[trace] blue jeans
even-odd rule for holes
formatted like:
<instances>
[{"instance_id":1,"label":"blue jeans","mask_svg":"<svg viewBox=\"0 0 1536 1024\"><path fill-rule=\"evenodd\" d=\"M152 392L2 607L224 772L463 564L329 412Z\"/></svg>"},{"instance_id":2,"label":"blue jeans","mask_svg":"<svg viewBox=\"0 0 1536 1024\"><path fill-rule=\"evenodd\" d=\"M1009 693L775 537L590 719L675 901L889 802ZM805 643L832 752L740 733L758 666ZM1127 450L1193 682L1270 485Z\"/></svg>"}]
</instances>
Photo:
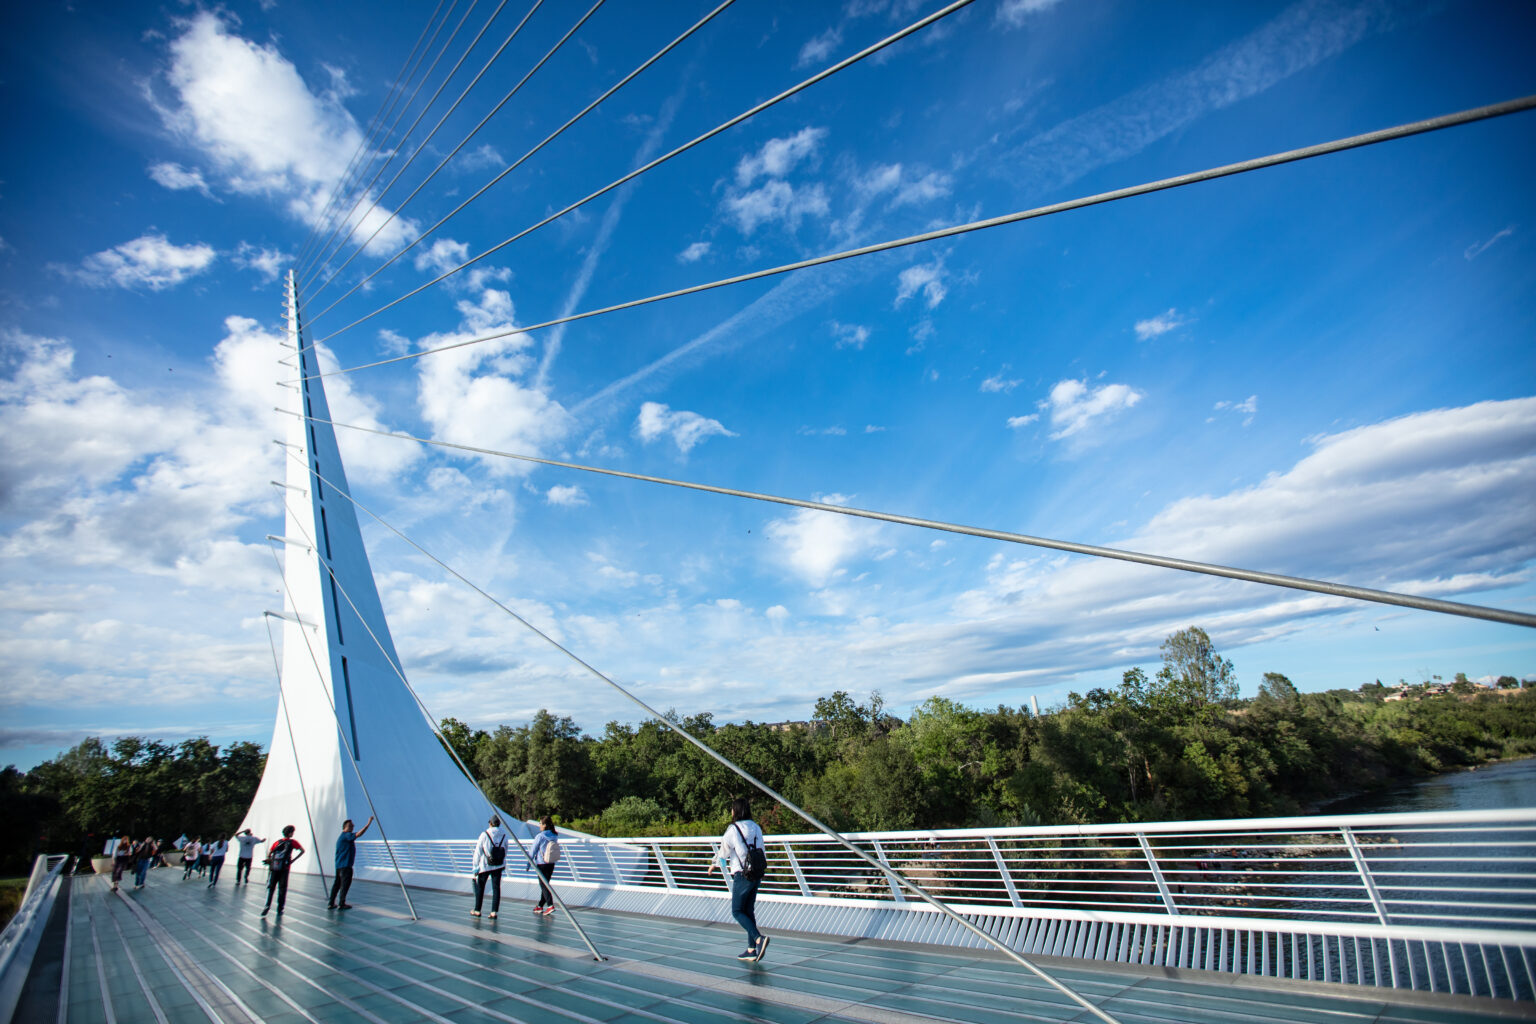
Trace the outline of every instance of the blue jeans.
<instances>
[{"instance_id":1,"label":"blue jeans","mask_svg":"<svg viewBox=\"0 0 1536 1024\"><path fill-rule=\"evenodd\" d=\"M743 874L738 873L731 876L731 912L733 919L747 931L749 945L756 945L760 935L757 927L755 915L755 902L760 882L749 879Z\"/></svg>"},{"instance_id":2,"label":"blue jeans","mask_svg":"<svg viewBox=\"0 0 1536 1024\"><path fill-rule=\"evenodd\" d=\"M145 884L147 872L151 864L151 859L147 858L142 858L137 861L135 872L135 881L137 886L142 886Z\"/></svg>"}]
</instances>

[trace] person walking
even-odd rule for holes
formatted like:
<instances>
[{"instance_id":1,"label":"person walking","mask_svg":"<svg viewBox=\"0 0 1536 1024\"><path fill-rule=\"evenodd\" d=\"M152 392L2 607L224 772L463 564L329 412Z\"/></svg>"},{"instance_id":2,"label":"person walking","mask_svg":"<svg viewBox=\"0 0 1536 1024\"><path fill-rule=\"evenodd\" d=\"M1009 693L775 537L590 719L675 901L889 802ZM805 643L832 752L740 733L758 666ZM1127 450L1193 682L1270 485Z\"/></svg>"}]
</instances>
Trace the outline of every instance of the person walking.
<instances>
[{"instance_id":1,"label":"person walking","mask_svg":"<svg viewBox=\"0 0 1536 1024\"><path fill-rule=\"evenodd\" d=\"M352 819L345 820L337 840L335 850L335 876L327 906L328 909L351 909L346 899L352 881L355 858L355 841L363 836L374 821L374 816L370 817L362 829L354 834Z\"/></svg>"},{"instance_id":2,"label":"person walking","mask_svg":"<svg viewBox=\"0 0 1536 1024\"><path fill-rule=\"evenodd\" d=\"M765 953L770 939L758 930L755 914L755 901L766 863L763 834L759 826L752 821L748 801L743 797L732 801L730 808L732 820L722 837L718 865L731 879L731 915L747 933L749 947L736 958L743 961L760 961ZM712 863L708 871L713 872L717 864Z\"/></svg>"},{"instance_id":3,"label":"person walking","mask_svg":"<svg viewBox=\"0 0 1536 1024\"><path fill-rule=\"evenodd\" d=\"M123 875L132 860L133 844L131 839L128 835L124 834L111 845L112 849L112 882L111 891L117 892Z\"/></svg>"},{"instance_id":4,"label":"person walking","mask_svg":"<svg viewBox=\"0 0 1536 1024\"><path fill-rule=\"evenodd\" d=\"M209 874L210 880L208 884L210 888L215 886L220 873L226 861L228 845L224 839L218 838L208 846L209 864Z\"/></svg>"},{"instance_id":5,"label":"person walking","mask_svg":"<svg viewBox=\"0 0 1536 1024\"><path fill-rule=\"evenodd\" d=\"M135 846L133 853L133 858L135 865L135 888L144 888L148 871L158 854L158 845L152 837L147 837Z\"/></svg>"},{"instance_id":6,"label":"person walking","mask_svg":"<svg viewBox=\"0 0 1536 1024\"><path fill-rule=\"evenodd\" d=\"M182 861L184 869L183 880L189 878L192 872L196 869L200 852L200 838L189 842L182 847Z\"/></svg>"},{"instance_id":7,"label":"person walking","mask_svg":"<svg viewBox=\"0 0 1536 1024\"><path fill-rule=\"evenodd\" d=\"M546 815L540 822L542 830L536 838L530 852L530 856L540 877L540 898L533 912L547 917L555 910L551 878L562 852L552 816Z\"/></svg>"},{"instance_id":8,"label":"person walking","mask_svg":"<svg viewBox=\"0 0 1536 1024\"><path fill-rule=\"evenodd\" d=\"M206 873L211 861L210 849L212 844L203 842L198 836L198 855L196 861L197 872L200 878L205 877Z\"/></svg>"},{"instance_id":9,"label":"person walking","mask_svg":"<svg viewBox=\"0 0 1536 1024\"><path fill-rule=\"evenodd\" d=\"M243 881L248 884L252 864L254 849L267 841L264 837L255 837L250 828L246 828L234 837L238 845L238 851L235 884L239 884Z\"/></svg>"},{"instance_id":10,"label":"person walking","mask_svg":"<svg viewBox=\"0 0 1536 1024\"><path fill-rule=\"evenodd\" d=\"M499 815L492 814L477 841L472 871L475 902L470 915L480 917L486 883L491 885L492 897L489 918L497 919L501 892L501 883L510 836L502 826Z\"/></svg>"},{"instance_id":11,"label":"person walking","mask_svg":"<svg viewBox=\"0 0 1536 1024\"><path fill-rule=\"evenodd\" d=\"M292 837L296 826L288 825L282 829L282 837L273 843L266 860L269 872L266 903L260 916L265 917L271 908L274 891L277 895L277 915L281 916L284 911L290 871L293 864L306 852L301 844Z\"/></svg>"}]
</instances>

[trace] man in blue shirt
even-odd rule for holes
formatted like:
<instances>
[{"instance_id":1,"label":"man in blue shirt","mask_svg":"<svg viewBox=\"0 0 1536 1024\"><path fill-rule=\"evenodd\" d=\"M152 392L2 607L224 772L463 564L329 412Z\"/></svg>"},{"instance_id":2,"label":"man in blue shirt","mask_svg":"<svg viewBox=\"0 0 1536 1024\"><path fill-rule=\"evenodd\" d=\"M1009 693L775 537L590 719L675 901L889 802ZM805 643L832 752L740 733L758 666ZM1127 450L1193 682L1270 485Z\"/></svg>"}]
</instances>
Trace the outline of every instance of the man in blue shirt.
<instances>
[{"instance_id":1,"label":"man in blue shirt","mask_svg":"<svg viewBox=\"0 0 1536 1024\"><path fill-rule=\"evenodd\" d=\"M344 821L335 849L335 876L328 904L328 909L352 909L346 901L353 875L353 867L355 859L355 841L364 835L375 819L371 816L363 828L354 834L353 830L354 824L350 818Z\"/></svg>"}]
</instances>

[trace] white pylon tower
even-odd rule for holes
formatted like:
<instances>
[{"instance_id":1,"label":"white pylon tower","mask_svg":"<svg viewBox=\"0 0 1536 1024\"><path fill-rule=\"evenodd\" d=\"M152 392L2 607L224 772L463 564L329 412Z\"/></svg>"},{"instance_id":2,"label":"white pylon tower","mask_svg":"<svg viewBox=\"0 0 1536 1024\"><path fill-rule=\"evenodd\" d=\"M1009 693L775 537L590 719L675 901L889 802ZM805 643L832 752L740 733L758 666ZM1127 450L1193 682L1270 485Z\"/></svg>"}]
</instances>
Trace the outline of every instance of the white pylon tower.
<instances>
[{"instance_id":1,"label":"white pylon tower","mask_svg":"<svg viewBox=\"0 0 1536 1024\"><path fill-rule=\"evenodd\" d=\"M407 685L387 625L349 491L314 350L306 348L292 271L286 281L287 332L280 367L289 423L282 445L287 469L279 489L285 510L282 556L283 613L282 639L279 705L263 777L242 825L271 842L287 824L310 853L296 864L296 870L329 874L335 840L345 819L352 818L360 828L372 813L378 822L369 839L403 840L471 838L483 827L491 806L447 753ZM522 837L529 831L514 821L504 822Z\"/></svg>"}]
</instances>

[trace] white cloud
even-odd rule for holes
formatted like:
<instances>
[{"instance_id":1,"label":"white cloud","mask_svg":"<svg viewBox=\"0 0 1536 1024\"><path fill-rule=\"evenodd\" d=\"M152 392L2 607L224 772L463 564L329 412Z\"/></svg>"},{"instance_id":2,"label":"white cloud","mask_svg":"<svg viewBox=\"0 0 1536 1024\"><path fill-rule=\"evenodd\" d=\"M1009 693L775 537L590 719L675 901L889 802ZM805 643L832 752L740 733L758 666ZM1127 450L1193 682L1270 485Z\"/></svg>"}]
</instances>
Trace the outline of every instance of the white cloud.
<instances>
[{"instance_id":1,"label":"white cloud","mask_svg":"<svg viewBox=\"0 0 1536 1024\"><path fill-rule=\"evenodd\" d=\"M289 255L280 251L263 247L259 248L241 241L233 257L234 263L239 267L256 271L266 283L275 282L280 275L285 265L292 259Z\"/></svg>"},{"instance_id":2,"label":"white cloud","mask_svg":"<svg viewBox=\"0 0 1536 1024\"><path fill-rule=\"evenodd\" d=\"M1189 318L1182 316L1174 309L1170 309L1153 317L1137 321L1133 327L1139 341L1144 341L1168 333L1191 322Z\"/></svg>"},{"instance_id":3,"label":"white cloud","mask_svg":"<svg viewBox=\"0 0 1536 1024\"><path fill-rule=\"evenodd\" d=\"M151 166L148 171L151 178L163 187L174 191L195 190L209 198L214 198L211 191L200 170L193 168L186 168L174 162L161 162Z\"/></svg>"},{"instance_id":4,"label":"white cloud","mask_svg":"<svg viewBox=\"0 0 1536 1024\"><path fill-rule=\"evenodd\" d=\"M1065 379L1054 385L1047 399L1041 402L1041 408L1048 411L1052 428L1051 439L1059 440L1072 436L1115 417L1120 413L1133 407L1141 401L1143 394L1124 384L1110 384L1094 387L1081 380Z\"/></svg>"},{"instance_id":5,"label":"white cloud","mask_svg":"<svg viewBox=\"0 0 1536 1024\"><path fill-rule=\"evenodd\" d=\"M1162 79L1037 134L1003 152L989 151L985 159L1015 181L1043 192L1063 186L1097 169L1133 155L1209 113L1232 106L1325 61L1374 34L1385 31L1402 22L1406 13L1397 5L1386 3L1337 4L1305 1L1292 4L1251 33L1220 50L1193 69ZM1025 119L1024 130L1033 131L1033 125ZM1027 5L1020 5L1019 14L1028 14Z\"/></svg>"},{"instance_id":6,"label":"white cloud","mask_svg":"<svg viewBox=\"0 0 1536 1024\"><path fill-rule=\"evenodd\" d=\"M183 33L171 41L166 77L175 101L158 109L165 123L184 142L202 153L232 191L269 195L284 203L288 212L305 223L313 223L325 205L332 188L362 142L362 134L343 104L343 91L333 76L328 90L318 95L308 87L292 63L272 45L260 45L234 34L220 15L202 10L185 20ZM397 246L417 231L414 222L399 217L383 229L371 249ZM358 223L358 237L365 238L384 223L390 211L370 206L371 195L353 217Z\"/></svg>"},{"instance_id":7,"label":"white cloud","mask_svg":"<svg viewBox=\"0 0 1536 1024\"><path fill-rule=\"evenodd\" d=\"M711 249L711 243L707 241L700 241L689 244L677 257L679 262L686 263L696 262L708 255Z\"/></svg>"},{"instance_id":8,"label":"white cloud","mask_svg":"<svg viewBox=\"0 0 1536 1024\"><path fill-rule=\"evenodd\" d=\"M635 422L635 433L643 443L649 443L669 435L681 453L685 454L710 436L738 437L719 422L690 411L673 411L665 404L653 402L644 402Z\"/></svg>"},{"instance_id":9,"label":"white cloud","mask_svg":"<svg viewBox=\"0 0 1536 1024\"><path fill-rule=\"evenodd\" d=\"M418 248L413 259L415 270L423 272L428 272L435 276L440 275L464 263L468 258L468 247L467 243L445 238L436 238L430 246L424 249Z\"/></svg>"},{"instance_id":10,"label":"white cloud","mask_svg":"<svg viewBox=\"0 0 1536 1024\"><path fill-rule=\"evenodd\" d=\"M876 165L868 172L854 179L853 183L856 194L866 202L889 194L891 208L915 204L945 197L952 191L953 181L951 176L942 172L931 171L914 178L907 172L901 163L885 165Z\"/></svg>"},{"instance_id":11,"label":"white cloud","mask_svg":"<svg viewBox=\"0 0 1536 1024\"><path fill-rule=\"evenodd\" d=\"M144 287L154 291L164 290L204 271L215 261L217 254L212 247L200 242L178 247L159 234L147 234L108 250L88 256L79 268L67 272L83 282L95 287L113 286L127 288Z\"/></svg>"},{"instance_id":12,"label":"white cloud","mask_svg":"<svg viewBox=\"0 0 1536 1024\"><path fill-rule=\"evenodd\" d=\"M546 500L551 506L574 507L588 504L588 499L583 489L577 485L555 485L550 487L546 493Z\"/></svg>"},{"instance_id":13,"label":"white cloud","mask_svg":"<svg viewBox=\"0 0 1536 1024\"><path fill-rule=\"evenodd\" d=\"M1469 246L1464 252L1464 258L1469 261L1474 260L1486 250L1501 240L1512 235L1515 229L1513 224L1502 229L1486 240Z\"/></svg>"},{"instance_id":14,"label":"white cloud","mask_svg":"<svg viewBox=\"0 0 1536 1024\"><path fill-rule=\"evenodd\" d=\"M722 203L724 210L735 222L741 232L750 236L760 225L781 220L792 230L796 230L805 216L825 216L830 208L824 187L819 184L796 187L781 179L771 179L758 188L741 194L727 196Z\"/></svg>"},{"instance_id":15,"label":"white cloud","mask_svg":"<svg viewBox=\"0 0 1536 1024\"><path fill-rule=\"evenodd\" d=\"M1057 5L1062 0L1003 0L997 11L996 22L1011 27L1019 27L1026 23L1031 16L1047 10Z\"/></svg>"},{"instance_id":16,"label":"white cloud","mask_svg":"<svg viewBox=\"0 0 1536 1024\"><path fill-rule=\"evenodd\" d=\"M802 46L795 67L803 67L813 63L820 63L832 54L842 40L842 33L840 27L834 26L809 40Z\"/></svg>"},{"instance_id":17,"label":"white cloud","mask_svg":"<svg viewBox=\"0 0 1536 1024\"><path fill-rule=\"evenodd\" d=\"M772 139L765 143L758 152L741 158L736 169L736 184L742 188L748 187L760 176L783 178L800 162L814 156L821 142L829 134L826 128L807 127L791 136Z\"/></svg>"},{"instance_id":18,"label":"white cloud","mask_svg":"<svg viewBox=\"0 0 1536 1024\"><path fill-rule=\"evenodd\" d=\"M936 308L948 294L944 282L947 272L944 268L942 258L927 264L914 265L903 270L898 277L898 288L894 306L899 307L915 295L921 294L926 303L928 309Z\"/></svg>"},{"instance_id":19,"label":"white cloud","mask_svg":"<svg viewBox=\"0 0 1536 1024\"><path fill-rule=\"evenodd\" d=\"M836 340L837 347L852 347L858 349L862 349L870 337L871 332L867 326L855 324L845 324L835 320L829 324L832 333Z\"/></svg>"},{"instance_id":20,"label":"white cloud","mask_svg":"<svg viewBox=\"0 0 1536 1024\"><path fill-rule=\"evenodd\" d=\"M1039 413L1008 417L1006 424L1009 429L1018 429L1033 423L1039 419Z\"/></svg>"},{"instance_id":21,"label":"white cloud","mask_svg":"<svg viewBox=\"0 0 1536 1024\"><path fill-rule=\"evenodd\" d=\"M818 510L800 509L788 517L769 521L765 528L766 536L778 545L778 553L785 567L814 587L824 587L833 579L846 574L844 565L874 545L879 535L879 527L870 521ZM834 494L817 498L825 504L844 505L850 500L845 496Z\"/></svg>"},{"instance_id":22,"label":"white cloud","mask_svg":"<svg viewBox=\"0 0 1536 1024\"><path fill-rule=\"evenodd\" d=\"M1016 379L1009 379L1004 377L1002 372L1001 372L983 380L980 385L979 390L984 393L1010 393L1023 381Z\"/></svg>"},{"instance_id":23,"label":"white cloud","mask_svg":"<svg viewBox=\"0 0 1536 1024\"><path fill-rule=\"evenodd\" d=\"M1245 400L1240 402L1226 401L1215 402L1214 409L1218 411L1229 411L1243 416L1243 426L1248 426L1252 424L1257 408L1257 395L1251 395Z\"/></svg>"},{"instance_id":24,"label":"white cloud","mask_svg":"<svg viewBox=\"0 0 1536 1024\"><path fill-rule=\"evenodd\" d=\"M418 360L418 402L421 413L439 439L525 454L538 454L565 437L573 425L570 414L543 389L530 386L522 381L532 367L532 339L525 333L511 333L499 338L435 354L431 358ZM418 340L418 349L431 349L515 328L513 303L508 292L486 288L477 304L463 299L456 303L462 319L459 332L430 335ZM490 456L476 457L495 475L519 475L529 471L526 464Z\"/></svg>"}]
</instances>

